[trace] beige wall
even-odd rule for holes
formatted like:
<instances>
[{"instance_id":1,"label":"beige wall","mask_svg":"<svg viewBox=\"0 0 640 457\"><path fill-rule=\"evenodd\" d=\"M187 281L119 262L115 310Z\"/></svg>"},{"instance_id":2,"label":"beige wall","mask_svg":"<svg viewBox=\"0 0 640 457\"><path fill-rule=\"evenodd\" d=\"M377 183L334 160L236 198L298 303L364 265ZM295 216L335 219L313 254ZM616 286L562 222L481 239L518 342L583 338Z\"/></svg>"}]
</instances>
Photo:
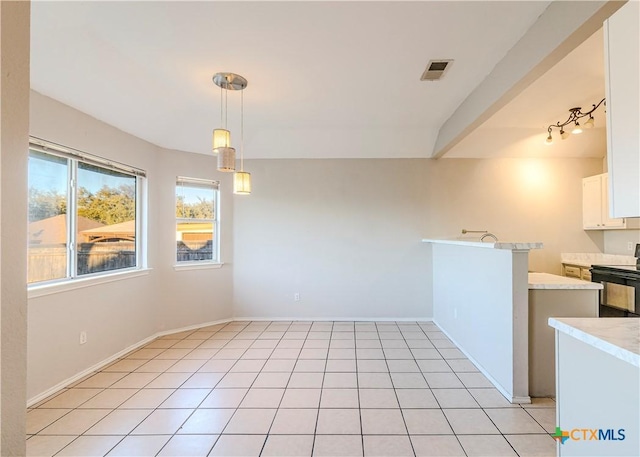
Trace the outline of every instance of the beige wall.
<instances>
[{"instance_id":1,"label":"beige wall","mask_svg":"<svg viewBox=\"0 0 640 457\"><path fill-rule=\"evenodd\" d=\"M635 248L636 244L640 244L640 230L609 230L604 232L604 253L611 254L615 254L631 256L635 256ZM632 243L632 250L628 250L628 243Z\"/></svg>"},{"instance_id":2,"label":"beige wall","mask_svg":"<svg viewBox=\"0 0 640 457\"><path fill-rule=\"evenodd\" d=\"M235 206L234 311L237 317L349 318L415 318L432 316L428 246L419 242L422 237L457 238L463 228L471 230L489 230L505 241L543 241L545 249L531 252L529 269L560 274L560 252L602 251L603 234L582 231L581 200L582 178L600 172L602 162L597 159L497 159L491 160L459 159L331 160L248 160L245 167L253 173L254 193L246 199L238 199ZM300 293L300 302L294 301L294 293Z\"/></svg>"},{"instance_id":3,"label":"beige wall","mask_svg":"<svg viewBox=\"0 0 640 457\"><path fill-rule=\"evenodd\" d=\"M215 159L211 156L181 152L163 150L160 156L160 172L155 176L149 178L151 199L150 208L157 219L149 221L149 231L155 233L157 243L151 246L150 251L156 251L153 267L157 276L155 284L157 295L156 323L158 330L165 330L232 317L233 271L233 214L232 173L217 173ZM205 179L214 179L220 181L221 189L220 211L221 259L225 264L221 269L189 270L174 270L176 241L175 218L175 178L181 176Z\"/></svg>"},{"instance_id":4,"label":"beige wall","mask_svg":"<svg viewBox=\"0 0 640 457\"><path fill-rule=\"evenodd\" d=\"M582 228L582 178L599 173L602 162L598 159L444 159L430 163L428 212L434 216L429 219L425 232L431 236L453 237L460 236L463 228L471 230L488 230L504 241L542 241L545 249L530 251L529 270L557 274L561 273L560 252L602 252L604 245L602 232L585 232Z\"/></svg>"},{"instance_id":5,"label":"beige wall","mask_svg":"<svg viewBox=\"0 0 640 457\"><path fill-rule=\"evenodd\" d=\"M0 239L1 255L0 268L2 273L0 280L0 456L25 455L25 427L26 373L27 353L26 348L27 334L26 257L25 253L27 225L27 212L25 203L27 196L24 180L27 168L27 151L29 116L29 58L30 2L0 2L0 197Z\"/></svg>"},{"instance_id":6,"label":"beige wall","mask_svg":"<svg viewBox=\"0 0 640 457\"><path fill-rule=\"evenodd\" d=\"M323 318L340 319L377 318L418 318L431 316L427 247L420 242L425 220L426 161L418 159L392 160L258 160L246 161L245 167L253 176L253 195L237 199L234 210L234 312L237 317ZM300 293L300 302L294 301L294 293Z\"/></svg>"},{"instance_id":7,"label":"beige wall","mask_svg":"<svg viewBox=\"0 0 640 457\"><path fill-rule=\"evenodd\" d=\"M110 126L36 92L31 92L31 135L144 169L148 175L148 265L150 269L147 275L29 299L28 380L28 399L33 397L105 359L161 330L169 330L231 317L232 269L230 264L218 269L175 271L175 221L174 192L176 175L220 180L223 190L222 207L223 261L231 260L233 209L231 194L231 176L216 172L213 157L162 149ZM88 343L79 346L79 331L87 331ZM23 250L20 256L27 257Z\"/></svg>"}]
</instances>

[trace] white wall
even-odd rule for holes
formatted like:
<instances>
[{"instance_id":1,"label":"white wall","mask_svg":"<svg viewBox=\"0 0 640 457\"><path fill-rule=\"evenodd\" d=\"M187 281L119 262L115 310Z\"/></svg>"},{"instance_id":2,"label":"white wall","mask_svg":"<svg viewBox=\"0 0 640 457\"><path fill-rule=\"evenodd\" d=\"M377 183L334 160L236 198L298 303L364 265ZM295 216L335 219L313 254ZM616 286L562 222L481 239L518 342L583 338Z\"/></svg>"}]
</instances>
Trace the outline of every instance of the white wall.
<instances>
[{"instance_id":1,"label":"white wall","mask_svg":"<svg viewBox=\"0 0 640 457\"><path fill-rule=\"evenodd\" d=\"M230 196L231 177L216 172L213 157L162 149L114 128L56 101L32 91L31 96L31 135L144 169L148 175L148 264L150 269L147 275L29 299L28 382L28 399L40 393L159 331L223 319L231 316L232 269L228 264L219 269L175 271L175 225L174 192L176 175L221 180L223 189L222 207L223 261L232 256L233 206ZM87 331L88 344L79 346L79 331Z\"/></svg>"},{"instance_id":2,"label":"white wall","mask_svg":"<svg viewBox=\"0 0 640 457\"><path fill-rule=\"evenodd\" d=\"M245 168L253 174L253 194L249 197L236 198L234 210L234 314L239 317L279 317L351 319L356 318L419 318L431 316L428 257L420 241L424 225L426 200L424 178L427 161L418 159L390 160L344 160L253 160L245 162ZM300 302L294 302L294 293L300 293Z\"/></svg>"},{"instance_id":3,"label":"white wall","mask_svg":"<svg viewBox=\"0 0 640 457\"><path fill-rule=\"evenodd\" d=\"M25 253L27 212L25 203L27 196L24 183L27 167L27 151L29 116L29 64L30 2L0 2L0 198L0 268L2 273L0 280L0 456L25 455L25 432L26 412L24 407L26 396L25 384L27 355L26 346L27 337L26 257Z\"/></svg>"},{"instance_id":4,"label":"white wall","mask_svg":"<svg viewBox=\"0 0 640 457\"><path fill-rule=\"evenodd\" d=\"M607 254L615 254L631 256L635 256L635 246L640 243L640 230L609 230L604 232L604 248L603 252ZM628 243L632 243L632 250L628 250Z\"/></svg>"},{"instance_id":5,"label":"white wall","mask_svg":"<svg viewBox=\"0 0 640 457\"><path fill-rule=\"evenodd\" d=\"M157 330L165 330L232 317L233 273L233 211L234 197L232 193L232 174L216 172L215 157L205 155L163 150L160 157L161 170L153 180L154 186L149 192L153 197L152 203L158 219L150 223L150 231L156 232L156 245L151 249L156 251L156 257L153 267L157 275L156 287L159 308L156 312ZM220 211L221 259L225 264L219 269L189 270L175 270L175 239L175 180L177 176L182 176L206 179L215 179L221 181L221 192Z\"/></svg>"},{"instance_id":6,"label":"white wall","mask_svg":"<svg viewBox=\"0 0 640 457\"><path fill-rule=\"evenodd\" d=\"M433 244L433 283L434 321L482 370L507 399L513 402L529 402L528 375L528 323L527 252L443 244Z\"/></svg>"},{"instance_id":7,"label":"white wall","mask_svg":"<svg viewBox=\"0 0 640 457\"><path fill-rule=\"evenodd\" d=\"M235 199L234 313L240 317L264 317L335 318L432 317L429 249L418 242L425 237L457 238L463 229L492 231L504 241L543 241L545 248L531 252L529 269L560 274L560 252L602 251L603 234L582 231L582 177L600 173L600 159L445 159L441 160L415 159L288 160L248 160L245 167L254 174L254 193L249 197ZM300 303L292 300L296 292L300 293Z\"/></svg>"}]
</instances>

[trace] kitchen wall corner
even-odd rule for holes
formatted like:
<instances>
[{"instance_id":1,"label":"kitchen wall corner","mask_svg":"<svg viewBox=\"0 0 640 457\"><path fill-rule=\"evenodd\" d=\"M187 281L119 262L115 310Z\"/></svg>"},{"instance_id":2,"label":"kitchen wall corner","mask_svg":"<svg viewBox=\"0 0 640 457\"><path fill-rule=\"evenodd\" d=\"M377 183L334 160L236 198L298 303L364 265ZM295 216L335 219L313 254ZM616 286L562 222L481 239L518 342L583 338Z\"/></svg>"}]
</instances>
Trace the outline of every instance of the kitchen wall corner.
<instances>
[{"instance_id":1,"label":"kitchen wall corner","mask_svg":"<svg viewBox=\"0 0 640 457\"><path fill-rule=\"evenodd\" d=\"M635 251L635 245L640 243L640 230L606 230L604 234L604 253L609 254L615 254L633 256ZM628 250L628 243L631 243L632 249Z\"/></svg>"}]
</instances>

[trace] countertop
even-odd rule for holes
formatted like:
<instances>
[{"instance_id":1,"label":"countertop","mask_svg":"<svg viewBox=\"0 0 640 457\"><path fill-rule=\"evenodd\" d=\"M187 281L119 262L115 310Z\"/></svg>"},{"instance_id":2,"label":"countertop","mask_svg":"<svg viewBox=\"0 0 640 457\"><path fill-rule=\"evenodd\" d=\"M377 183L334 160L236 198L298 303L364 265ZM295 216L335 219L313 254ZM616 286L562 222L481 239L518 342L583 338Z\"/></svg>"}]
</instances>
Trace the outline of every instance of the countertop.
<instances>
[{"instance_id":1,"label":"countertop","mask_svg":"<svg viewBox=\"0 0 640 457\"><path fill-rule=\"evenodd\" d=\"M617 358L640 368L640 319L634 318L549 318L549 325L558 330Z\"/></svg>"},{"instance_id":2,"label":"countertop","mask_svg":"<svg viewBox=\"0 0 640 457\"><path fill-rule=\"evenodd\" d=\"M567 277L545 273L528 273L528 281L529 289L552 289L556 290L560 289L589 290L598 290L603 289L603 285L599 283L595 283Z\"/></svg>"},{"instance_id":3,"label":"countertop","mask_svg":"<svg viewBox=\"0 0 640 457\"><path fill-rule=\"evenodd\" d=\"M456 239L423 239L420 241L427 243L439 244L458 245L472 247L477 247L490 249L521 250L540 249L544 246L542 242L491 242L467 241Z\"/></svg>"},{"instance_id":4,"label":"countertop","mask_svg":"<svg viewBox=\"0 0 640 457\"><path fill-rule=\"evenodd\" d=\"M631 256L596 253L561 253L561 263L583 267L590 267L593 265L636 265L636 258Z\"/></svg>"}]
</instances>

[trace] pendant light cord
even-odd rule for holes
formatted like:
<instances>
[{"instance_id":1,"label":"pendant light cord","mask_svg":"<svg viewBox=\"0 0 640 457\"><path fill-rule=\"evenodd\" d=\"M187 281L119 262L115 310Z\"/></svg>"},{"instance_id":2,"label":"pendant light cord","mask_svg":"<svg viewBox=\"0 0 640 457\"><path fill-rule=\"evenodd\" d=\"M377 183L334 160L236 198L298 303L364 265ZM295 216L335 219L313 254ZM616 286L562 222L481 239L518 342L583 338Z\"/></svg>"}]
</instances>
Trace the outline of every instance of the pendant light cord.
<instances>
[{"instance_id":1,"label":"pendant light cord","mask_svg":"<svg viewBox=\"0 0 640 457\"><path fill-rule=\"evenodd\" d=\"M228 114L228 90L229 92L228 85L228 81L226 81L225 88L225 123L224 121L225 130L228 130L227 122Z\"/></svg>"},{"instance_id":2,"label":"pendant light cord","mask_svg":"<svg viewBox=\"0 0 640 457\"><path fill-rule=\"evenodd\" d=\"M220 86L220 124L221 126L225 125L223 123L224 118L223 113L224 112L223 107L223 97L222 86Z\"/></svg>"},{"instance_id":3,"label":"pendant light cord","mask_svg":"<svg viewBox=\"0 0 640 457\"><path fill-rule=\"evenodd\" d=\"M244 103L243 98L244 90L240 90L241 96L241 126L240 128L241 132L240 153L241 170L239 171L243 172L243 161L244 139Z\"/></svg>"}]
</instances>

